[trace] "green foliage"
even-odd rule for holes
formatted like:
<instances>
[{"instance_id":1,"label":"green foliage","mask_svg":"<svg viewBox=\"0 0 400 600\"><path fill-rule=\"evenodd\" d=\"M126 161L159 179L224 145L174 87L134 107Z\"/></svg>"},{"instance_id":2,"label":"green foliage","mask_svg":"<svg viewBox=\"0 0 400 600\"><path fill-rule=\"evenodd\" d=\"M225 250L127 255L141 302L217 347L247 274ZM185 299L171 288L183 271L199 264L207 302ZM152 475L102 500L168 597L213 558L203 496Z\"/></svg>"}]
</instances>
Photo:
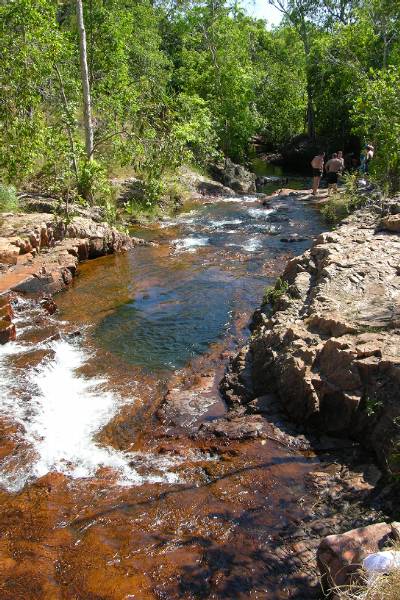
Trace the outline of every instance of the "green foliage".
<instances>
[{"instance_id":1,"label":"green foliage","mask_svg":"<svg viewBox=\"0 0 400 600\"><path fill-rule=\"evenodd\" d=\"M366 399L366 412L369 417L374 416L377 412L383 405L383 402L375 396L368 396Z\"/></svg>"},{"instance_id":2,"label":"green foliage","mask_svg":"<svg viewBox=\"0 0 400 600\"><path fill-rule=\"evenodd\" d=\"M8 185L0 184L0 212L7 213L13 213L18 212L19 208L19 204L18 199L16 193L16 189L12 186Z\"/></svg>"},{"instance_id":3,"label":"green foliage","mask_svg":"<svg viewBox=\"0 0 400 600\"><path fill-rule=\"evenodd\" d=\"M250 136L257 130L258 118L255 108L256 92L256 85L259 78L252 55L258 32L256 25L238 9L231 12L229 7L221 3L215 5L195 3L187 12L183 19L181 14L177 15L175 26L181 37L181 42L173 53L173 59L179 65L174 78L174 84L177 90L189 96L199 96L206 102L213 120L221 151L237 160L244 158Z\"/></svg>"},{"instance_id":4,"label":"green foliage","mask_svg":"<svg viewBox=\"0 0 400 600\"><path fill-rule=\"evenodd\" d=\"M260 76L257 83L256 96L256 106L259 117L260 129L270 143L277 146L293 137L303 130L304 116L306 109L306 94L305 59L304 50L298 37L290 27L283 27L273 32L262 30L259 33L255 55L257 62L257 69Z\"/></svg>"},{"instance_id":5,"label":"green foliage","mask_svg":"<svg viewBox=\"0 0 400 600\"><path fill-rule=\"evenodd\" d=\"M253 134L262 134L272 150L309 127L330 140L332 146L345 148L346 142L371 141L377 148L372 166L375 179L390 192L400 189L399 128L400 0L279 0L284 16L281 26L268 31L263 21L248 17L238 3L214 2L169 3L164 0L103 0L84 2L89 76L93 106L94 164L85 162L78 36L74 3L66 0L17 0L0 2L0 52L2 67L0 74L0 175L3 181L17 185L34 185L62 198L83 195L90 203L99 202L104 206L113 199L106 180L110 173L127 167L143 178L148 205L157 205L167 193L161 182L185 162L204 167L224 155L240 162L246 158Z\"/></svg>"},{"instance_id":6,"label":"green foliage","mask_svg":"<svg viewBox=\"0 0 400 600\"><path fill-rule=\"evenodd\" d=\"M390 68L386 70L372 73L364 80L362 89L354 104L353 117L357 126L357 130L367 141L372 140L376 148L376 155L371 164L371 172L387 193L391 194L400 190L400 75L397 68Z\"/></svg>"},{"instance_id":7,"label":"green foliage","mask_svg":"<svg viewBox=\"0 0 400 600\"><path fill-rule=\"evenodd\" d=\"M351 174L346 174L344 178L345 188L343 192L334 193L322 207L321 212L327 223L335 225L365 204L367 197L359 193L357 186L357 181L359 177L359 173L349 173Z\"/></svg>"},{"instance_id":8,"label":"green foliage","mask_svg":"<svg viewBox=\"0 0 400 600\"><path fill-rule=\"evenodd\" d=\"M289 286L288 281L282 280L279 276L276 281L275 286L266 288L264 293L262 305L270 304L274 309L277 303L282 296L287 292Z\"/></svg>"},{"instance_id":9,"label":"green foliage","mask_svg":"<svg viewBox=\"0 0 400 600\"><path fill-rule=\"evenodd\" d=\"M112 188L104 168L97 160L91 160L91 161L84 159L81 163L79 170L79 178L78 191L80 195L92 205L97 204L106 206L112 195Z\"/></svg>"}]
</instances>

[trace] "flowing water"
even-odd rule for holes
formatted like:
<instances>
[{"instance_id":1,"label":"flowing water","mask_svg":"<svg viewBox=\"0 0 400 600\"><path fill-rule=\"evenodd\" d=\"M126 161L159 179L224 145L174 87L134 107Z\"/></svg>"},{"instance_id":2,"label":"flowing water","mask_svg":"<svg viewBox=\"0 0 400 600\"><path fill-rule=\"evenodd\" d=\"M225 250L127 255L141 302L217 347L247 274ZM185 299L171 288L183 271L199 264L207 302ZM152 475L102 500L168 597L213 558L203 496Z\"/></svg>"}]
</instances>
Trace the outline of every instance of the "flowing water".
<instances>
[{"instance_id":1,"label":"flowing water","mask_svg":"<svg viewBox=\"0 0 400 600\"><path fill-rule=\"evenodd\" d=\"M319 213L302 198L287 198L263 207L255 196L226 198L191 206L175 218L131 232L156 242L123 255L103 258L83 264L70 289L56 298L59 310L53 317L46 317L26 300L17 307L18 342L0 347L0 437L0 525L4 536L0 543L1 599L104 599L291 598L290 575L279 571L275 550L281 528L301 517L301 496L305 494L303 475L313 468L316 460L266 441L215 440L197 435L198 427L227 413L216 389L230 352L246 339L249 316L260 303L265 286L272 283L290 257L305 250L322 228ZM174 415L162 401L171 388L180 400Z\"/></svg>"}]
</instances>

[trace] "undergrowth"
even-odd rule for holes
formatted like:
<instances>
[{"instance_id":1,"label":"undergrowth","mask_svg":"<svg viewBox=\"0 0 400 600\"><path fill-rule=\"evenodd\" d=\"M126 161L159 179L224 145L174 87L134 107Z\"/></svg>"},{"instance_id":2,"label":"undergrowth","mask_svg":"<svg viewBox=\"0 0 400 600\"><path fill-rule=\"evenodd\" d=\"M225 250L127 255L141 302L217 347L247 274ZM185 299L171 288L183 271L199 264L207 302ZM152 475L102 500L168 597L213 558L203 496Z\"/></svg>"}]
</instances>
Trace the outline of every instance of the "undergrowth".
<instances>
[{"instance_id":1,"label":"undergrowth","mask_svg":"<svg viewBox=\"0 0 400 600\"><path fill-rule=\"evenodd\" d=\"M289 287L289 284L285 281L278 277L276 281L275 286L272 286L265 288L262 305L270 304L274 309L278 300L285 294Z\"/></svg>"},{"instance_id":2,"label":"undergrowth","mask_svg":"<svg viewBox=\"0 0 400 600\"><path fill-rule=\"evenodd\" d=\"M344 176L344 180L345 188L343 192L334 193L322 207L321 212L327 222L331 224L335 225L348 216L353 212L366 204L368 200L368 196L360 194L358 187L359 173L352 173Z\"/></svg>"},{"instance_id":3,"label":"undergrowth","mask_svg":"<svg viewBox=\"0 0 400 600\"><path fill-rule=\"evenodd\" d=\"M14 213L19 211L19 205L18 198L16 194L16 189L12 186L8 186L0 183L0 212L10 213Z\"/></svg>"}]
</instances>

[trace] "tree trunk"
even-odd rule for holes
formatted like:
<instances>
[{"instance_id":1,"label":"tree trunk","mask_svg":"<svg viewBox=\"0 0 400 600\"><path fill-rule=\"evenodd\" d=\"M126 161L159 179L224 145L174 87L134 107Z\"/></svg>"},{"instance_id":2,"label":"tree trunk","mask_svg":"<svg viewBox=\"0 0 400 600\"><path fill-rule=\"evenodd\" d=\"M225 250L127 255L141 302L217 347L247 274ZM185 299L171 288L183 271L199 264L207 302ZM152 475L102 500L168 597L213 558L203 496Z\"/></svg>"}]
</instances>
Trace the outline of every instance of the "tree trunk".
<instances>
[{"instance_id":1,"label":"tree trunk","mask_svg":"<svg viewBox=\"0 0 400 600\"><path fill-rule=\"evenodd\" d=\"M315 118L312 92L311 85L308 81L307 86L307 131L308 135L311 139L315 139L316 132L315 131Z\"/></svg>"},{"instance_id":2,"label":"tree trunk","mask_svg":"<svg viewBox=\"0 0 400 600\"><path fill-rule=\"evenodd\" d=\"M91 100L87 58L86 35L83 12L82 0L76 0L76 7L80 44L80 59L81 75L83 94L84 121L86 154L89 161L93 158L93 129L91 109Z\"/></svg>"},{"instance_id":3,"label":"tree trunk","mask_svg":"<svg viewBox=\"0 0 400 600\"><path fill-rule=\"evenodd\" d=\"M62 78L61 73L57 65L55 63L54 67L58 77L60 88L61 96L64 108L65 116L65 123L69 140L70 146L72 167L73 169L77 185L79 185L79 176L76 155L75 143L74 141L72 128L71 124L73 119L69 109L68 102L66 96L63 82Z\"/></svg>"}]
</instances>

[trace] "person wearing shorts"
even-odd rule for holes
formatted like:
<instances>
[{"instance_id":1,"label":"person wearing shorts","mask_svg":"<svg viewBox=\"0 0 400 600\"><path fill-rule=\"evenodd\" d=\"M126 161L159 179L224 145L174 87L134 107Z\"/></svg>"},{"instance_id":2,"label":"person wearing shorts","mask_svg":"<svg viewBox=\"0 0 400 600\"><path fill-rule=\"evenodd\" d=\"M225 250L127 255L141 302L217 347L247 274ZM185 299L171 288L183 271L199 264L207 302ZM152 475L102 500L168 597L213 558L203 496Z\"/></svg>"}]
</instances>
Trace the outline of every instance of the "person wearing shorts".
<instances>
[{"instance_id":1,"label":"person wearing shorts","mask_svg":"<svg viewBox=\"0 0 400 600\"><path fill-rule=\"evenodd\" d=\"M325 153L323 152L314 157L311 163L313 179L312 195L317 196L321 178L323 174L324 166Z\"/></svg>"},{"instance_id":2,"label":"person wearing shorts","mask_svg":"<svg viewBox=\"0 0 400 600\"><path fill-rule=\"evenodd\" d=\"M343 170L343 162L342 158L339 158L337 153L333 153L330 160L328 160L325 166L325 170L327 174L328 190L328 196L330 196L332 191L337 191L337 186L339 173Z\"/></svg>"}]
</instances>

